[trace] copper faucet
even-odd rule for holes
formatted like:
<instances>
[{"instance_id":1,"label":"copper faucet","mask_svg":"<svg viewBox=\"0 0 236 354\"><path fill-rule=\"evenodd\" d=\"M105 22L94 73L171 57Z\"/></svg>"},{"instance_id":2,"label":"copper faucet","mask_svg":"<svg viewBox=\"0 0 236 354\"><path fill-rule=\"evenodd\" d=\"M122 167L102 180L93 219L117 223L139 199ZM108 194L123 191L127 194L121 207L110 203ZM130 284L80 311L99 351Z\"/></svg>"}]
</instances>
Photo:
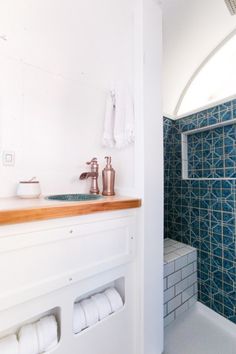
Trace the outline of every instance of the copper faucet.
<instances>
[{"instance_id":1,"label":"copper faucet","mask_svg":"<svg viewBox=\"0 0 236 354\"><path fill-rule=\"evenodd\" d=\"M91 183L90 194L99 194L98 181L98 174L99 176L98 170L99 166L97 160L97 158L93 158L90 162L86 162L87 165L91 165L91 172L85 172L80 175L80 179L83 180L88 178L91 177Z\"/></svg>"}]
</instances>

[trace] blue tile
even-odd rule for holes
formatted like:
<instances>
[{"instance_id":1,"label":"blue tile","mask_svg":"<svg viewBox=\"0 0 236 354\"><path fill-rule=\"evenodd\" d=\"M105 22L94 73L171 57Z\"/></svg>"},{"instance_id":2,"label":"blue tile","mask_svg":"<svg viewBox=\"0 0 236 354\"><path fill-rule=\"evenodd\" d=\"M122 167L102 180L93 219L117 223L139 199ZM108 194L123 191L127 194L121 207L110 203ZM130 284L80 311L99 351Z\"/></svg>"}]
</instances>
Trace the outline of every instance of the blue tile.
<instances>
[{"instance_id":1,"label":"blue tile","mask_svg":"<svg viewBox=\"0 0 236 354\"><path fill-rule=\"evenodd\" d=\"M231 316L231 319L234 315L234 309L233 308L229 308L225 306L224 305L224 309L223 312L224 310L224 315L226 318L230 318Z\"/></svg>"},{"instance_id":2,"label":"blue tile","mask_svg":"<svg viewBox=\"0 0 236 354\"><path fill-rule=\"evenodd\" d=\"M218 313L222 314L223 312L223 304L222 304L217 301L214 301L213 299L212 304L212 309Z\"/></svg>"},{"instance_id":3,"label":"blue tile","mask_svg":"<svg viewBox=\"0 0 236 354\"><path fill-rule=\"evenodd\" d=\"M214 124L218 121L230 120L236 113L236 100L235 100L176 121L164 120L164 165L165 206L166 210L164 217L165 236L190 244L198 248L198 267L199 285L198 294L199 300L231 320L236 322L235 304L236 300L236 280L235 233L236 181L230 178L236 178L236 124L216 128L188 136L189 170L189 174L193 177L216 178L216 180L208 180L194 181L181 179L181 146L180 135L182 131L186 131L192 128Z\"/></svg>"}]
</instances>

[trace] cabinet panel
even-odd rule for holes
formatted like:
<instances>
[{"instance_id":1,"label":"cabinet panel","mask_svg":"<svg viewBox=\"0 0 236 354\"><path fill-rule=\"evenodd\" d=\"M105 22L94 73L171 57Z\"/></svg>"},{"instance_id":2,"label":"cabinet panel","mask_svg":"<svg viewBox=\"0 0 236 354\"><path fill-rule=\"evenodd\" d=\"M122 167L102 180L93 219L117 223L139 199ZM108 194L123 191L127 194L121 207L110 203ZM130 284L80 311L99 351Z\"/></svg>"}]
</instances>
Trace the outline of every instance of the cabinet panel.
<instances>
[{"instance_id":1,"label":"cabinet panel","mask_svg":"<svg viewBox=\"0 0 236 354\"><path fill-rule=\"evenodd\" d=\"M72 283L84 278L106 270L133 260L135 247L134 232L134 225L132 217L127 217L110 220L103 220L100 222L75 224L64 227L42 230L5 237L0 238L0 269L6 270L0 272L0 308L15 301L19 302L31 297L41 295Z\"/></svg>"}]
</instances>

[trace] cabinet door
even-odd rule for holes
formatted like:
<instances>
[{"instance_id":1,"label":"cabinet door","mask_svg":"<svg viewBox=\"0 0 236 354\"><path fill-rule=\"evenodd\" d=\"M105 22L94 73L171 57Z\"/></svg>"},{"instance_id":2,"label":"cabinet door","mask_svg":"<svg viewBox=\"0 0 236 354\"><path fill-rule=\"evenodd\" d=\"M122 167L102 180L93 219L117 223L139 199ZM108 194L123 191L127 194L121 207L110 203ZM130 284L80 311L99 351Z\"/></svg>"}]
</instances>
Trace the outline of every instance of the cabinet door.
<instances>
[{"instance_id":1,"label":"cabinet door","mask_svg":"<svg viewBox=\"0 0 236 354\"><path fill-rule=\"evenodd\" d=\"M134 254L134 221L133 217L125 217L112 220L105 220L88 223L80 223L57 228L50 228L13 236L3 237L0 240L0 269L5 270L0 272L0 309L15 302L24 301L33 297L41 295L119 265L132 261Z\"/></svg>"}]
</instances>

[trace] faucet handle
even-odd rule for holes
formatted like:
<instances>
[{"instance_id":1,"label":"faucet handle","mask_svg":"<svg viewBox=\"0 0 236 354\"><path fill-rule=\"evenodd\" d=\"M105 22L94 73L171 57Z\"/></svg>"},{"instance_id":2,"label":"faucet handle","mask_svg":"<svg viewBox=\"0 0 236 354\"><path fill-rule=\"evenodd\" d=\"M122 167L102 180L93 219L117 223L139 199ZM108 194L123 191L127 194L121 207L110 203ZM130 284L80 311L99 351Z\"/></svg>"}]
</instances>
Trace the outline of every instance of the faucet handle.
<instances>
[{"instance_id":1,"label":"faucet handle","mask_svg":"<svg viewBox=\"0 0 236 354\"><path fill-rule=\"evenodd\" d=\"M91 165L99 163L97 162L97 158L95 157L93 158L92 159L92 160L88 162L86 162L87 165Z\"/></svg>"}]
</instances>

